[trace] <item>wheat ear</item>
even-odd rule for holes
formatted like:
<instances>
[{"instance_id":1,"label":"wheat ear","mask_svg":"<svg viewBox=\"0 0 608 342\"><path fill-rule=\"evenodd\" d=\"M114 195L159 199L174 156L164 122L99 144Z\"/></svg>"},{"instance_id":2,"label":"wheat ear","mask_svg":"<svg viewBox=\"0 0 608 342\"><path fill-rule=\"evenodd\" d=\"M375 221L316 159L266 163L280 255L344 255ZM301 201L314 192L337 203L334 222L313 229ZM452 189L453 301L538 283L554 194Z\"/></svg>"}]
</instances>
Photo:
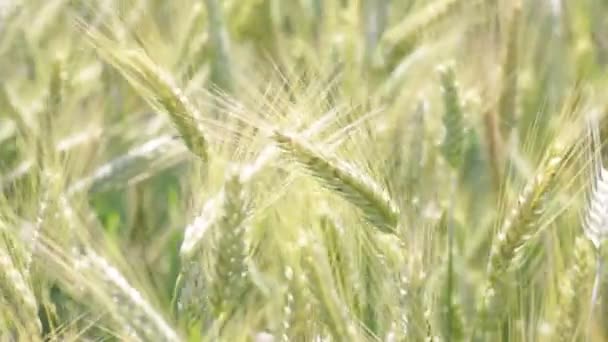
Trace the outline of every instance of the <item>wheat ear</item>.
<instances>
[{"instance_id":1,"label":"wheat ear","mask_svg":"<svg viewBox=\"0 0 608 342\"><path fill-rule=\"evenodd\" d=\"M111 265L105 258L90 250L75 261L76 269L83 271L93 279L101 281L103 288L112 299L120 304L115 305L119 314L129 321L130 328L134 329L133 333L138 337L143 337L148 340L179 341L181 340L178 335L173 329L148 301L144 298L140 291L133 287L117 268ZM121 324L125 322L117 322ZM92 287L97 286L92 284Z\"/></svg>"},{"instance_id":2,"label":"wheat ear","mask_svg":"<svg viewBox=\"0 0 608 342\"><path fill-rule=\"evenodd\" d=\"M214 0L205 0L205 3L208 15L209 23L208 27L210 40L210 47L213 52L212 65L212 81L221 89L225 91L232 91L232 75L230 59L230 55L228 49L228 34L224 24L224 18L222 7L222 1Z\"/></svg>"},{"instance_id":3,"label":"wheat ear","mask_svg":"<svg viewBox=\"0 0 608 342\"><path fill-rule=\"evenodd\" d=\"M608 171L602 166L600 166L595 177L594 183L588 206L584 224L584 229L586 237L592 242L595 248L599 250L603 242L608 239Z\"/></svg>"},{"instance_id":4,"label":"wheat ear","mask_svg":"<svg viewBox=\"0 0 608 342\"><path fill-rule=\"evenodd\" d=\"M89 176L76 181L68 190L68 194L72 195L90 188L93 192L102 191L118 184L131 183L147 178L153 172L173 164L183 159L186 151L172 136L164 135L150 140L130 150L126 153L109 161L101 166Z\"/></svg>"},{"instance_id":5,"label":"wheat ear","mask_svg":"<svg viewBox=\"0 0 608 342\"><path fill-rule=\"evenodd\" d=\"M329 156L299 136L279 131L274 131L273 138L283 152L300 164L326 188L335 192L360 209L367 221L381 231L389 233L395 233L399 222L399 210L387 192L377 183L373 179L350 164L336 158Z\"/></svg>"},{"instance_id":6,"label":"wheat ear","mask_svg":"<svg viewBox=\"0 0 608 342\"><path fill-rule=\"evenodd\" d=\"M502 278L505 273L513 264L516 254L522 246L538 233L542 227L538 221L543 212L546 195L554 188L556 176L564 161L563 153L559 149L552 153L539 174L530 182L526 186L508 215L492 245L488 263L488 281L483 294L482 313L488 314L496 305L497 295L497 286L502 284Z\"/></svg>"},{"instance_id":7,"label":"wheat ear","mask_svg":"<svg viewBox=\"0 0 608 342\"><path fill-rule=\"evenodd\" d=\"M184 284L192 283L192 277L200 277L194 271L202 266L191 261L196 256L200 256L200 247L204 238L210 234L215 237L216 261L210 276L206 282L209 288L208 299L214 314L218 318L227 318L240 303L241 298L247 287L247 267L246 262L247 252L245 242L246 221L250 215L249 198L244 188L240 168L231 171L219 195L214 197L206 203L203 211L186 230L185 237L180 250L182 262L185 266L180 277ZM200 302L195 298L190 298L188 292L180 293L179 307L192 307L192 301Z\"/></svg>"},{"instance_id":8,"label":"wheat ear","mask_svg":"<svg viewBox=\"0 0 608 342\"><path fill-rule=\"evenodd\" d=\"M586 238L580 236L575 240L573 260L571 265L566 274L566 276L560 284L559 292L560 306L558 314L555 321L556 331L555 337L560 341L571 341L575 339L582 319L587 313L582 311L586 304L578 299L583 298L587 298L591 291L590 281L593 277L594 273L594 254L589 242Z\"/></svg>"},{"instance_id":9,"label":"wheat ear","mask_svg":"<svg viewBox=\"0 0 608 342\"><path fill-rule=\"evenodd\" d=\"M551 156L542 170L524 189L518 198L517 202L504 222L501 230L494 242L493 241L488 267L489 277L499 277L503 271L507 270L514 258L517 251L528 241L539 232L538 219L544 211L544 202L546 195L554 188L556 176L564 160L562 155L556 153Z\"/></svg>"},{"instance_id":10,"label":"wheat ear","mask_svg":"<svg viewBox=\"0 0 608 342\"><path fill-rule=\"evenodd\" d=\"M439 68L444 107L443 123L445 128L445 136L442 145L442 151L447 161L456 171L460 166L463 160L464 146L464 120L459 95L458 85L457 85L454 72L451 66L443 66Z\"/></svg>"},{"instance_id":11,"label":"wheat ear","mask_svg":"<svg viewBox=\"0 0 608 342\"><path fill-rule=\"evenodd\" d=\"M206 161L208 156L208 147L203 128L197 120L201 120L201 115L168 73L156 64L141 50L128 50L103 35L94 29L88 28L86 23L77 22L77 24L85 34L88 40L106 61L120 71L122 75L145 100L153 107L169 115L180 134L185 144L192 153Z\"/></svg>"}]
</instances>

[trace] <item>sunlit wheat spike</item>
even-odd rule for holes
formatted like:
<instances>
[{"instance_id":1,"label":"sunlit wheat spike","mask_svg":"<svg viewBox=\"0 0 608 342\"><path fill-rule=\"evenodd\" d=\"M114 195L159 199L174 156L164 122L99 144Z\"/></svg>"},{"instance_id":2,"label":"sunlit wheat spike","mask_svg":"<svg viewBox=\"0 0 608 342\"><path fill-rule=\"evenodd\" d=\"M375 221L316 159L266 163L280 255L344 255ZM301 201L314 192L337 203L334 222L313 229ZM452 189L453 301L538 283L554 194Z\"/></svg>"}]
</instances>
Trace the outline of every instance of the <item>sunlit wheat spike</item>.
<instances>
[{"instance_id":1,"label":"sunlit wheat spike","mask_svg":"<svg viewBox=\"0 0 608 342\"><path fill-rule=\"evenodd\" d=\"M602 244L608 237L608 171L603 166L599 166L599 170L596 172L591 194L586 213L584 225L584 232L587 237L594 245L596 249L599 249Z\"/></svg>"},{"instance_id":2,"label":"sunlit wheat spike","mask_svg":"<svg viewBox=\"0 0 608 342\"><path fill-rule=\"evenodd\" d=\"M580 236L576 238L574 245L574 253L571 264L566 273L564 279L560 281L559 293L560 305L554 324L556 331L555 337L560 341L571 341L575 339L577 335L581 330L581 326L587 313L585 309L588 303L588 300L581 300L589 297L591 293L591 286L594 273L594 254L590 244L585 237Z\"/></svg>"},{"instance_id":3,"label":"sunlit wheat spike","mask_svg":"<svg viewBox=\"0 0 608 342\"><path fill-rule=\"evenodd\" d=\"M539 232L540 226L538 220L544 209L546 195L554 188L557 174L564 161L563 155L557 152L550 157L541 171L532 181L528 183L518 198L504 222L502 227L492 246L488 268L490 277L498 276L510 266L518 249Z\"/></svg>"},{"instance_id":4,"label":"sunlit wheat spike","mask_svg":"<svg viewBox=\"0 0 608 342\"><path fill-rule=\"evenodd\" d=\"M141 96L155 108L168 114L179 132L185 144L192 153L203 160L207 160L208 154L208 147L203 128L198 121L201 117L200 113L176 84L171 75L157 65L141 50L126 49L94 29L81 22L77 22L89 41L104 59L121 73Z\"/></svg>"},{"instance_id":5,"label":"sunlit wheat spike","mask_svg":"<svg viewBox=\"0 0 608 342\"><path fill-rule=\"evenodd\" d=\"M186 227L183 241L180 250L181 259L186 260L195 255L202 241L210 227L214 225L220 215L221 206L223 198L223 192L217 196L212 198L206 202L200 214Z\"/></svg>"},{"instance_id":6,"label":"sunlit wheat spike","mask_svg":"<svg viewBox=\"0 0 608 342\"><path fill-rule=\"evenodd\" d=\"M212 277L208 281L210 289L208 295L210 304L216 316L227 315L238 306L238 302L247 285L247 267L245 260L247 254L244 238L246 229L245 225L250 213L249 200L241 180L240 168L229 171L227 179L219 195L211 199L206 203L202 213L187 227L180 251L182 262L191 269L203 266L191 263L191 259L201 252L200 248L204 238L209 237L215 237L215 241L217 254ZM179 304L185 306L190 304L185 302L186 298L182 298ZM181 275L187 278L192 275L184 273ZM187 268L182 272L189 272Z\"/></svg>"},{"instance_id":7,"label":"sunlit wheat spike","mask_svg":"<svg viewBox=\"0 0 608 342\"><path fill-rule=\"evenodd\" d=\"M452 67L448 65L439 67L444 106L444 114L442 118L445 129L445 136L442 145L442 151L447 161L454 169L458 169L462 163L464 150L464 120L459 95L458 87L455 79L455 75Z\"/></svg>"},{"instance_id":8,"label":"sunlit wheat spike","mask_svg":"<svg viewBox=\"0 0 608 342\"><path fill-rule=\"evenodd\" d=\"M299 163L325 187L330 190L335 192L360 209L368 222L383 232L395 233L399 222L399 210L385 189L367 175L356 168L352 165L334 157L329 156L299 136L275 130L273 138L283 152Z\"/></svg>"}]
</instances>

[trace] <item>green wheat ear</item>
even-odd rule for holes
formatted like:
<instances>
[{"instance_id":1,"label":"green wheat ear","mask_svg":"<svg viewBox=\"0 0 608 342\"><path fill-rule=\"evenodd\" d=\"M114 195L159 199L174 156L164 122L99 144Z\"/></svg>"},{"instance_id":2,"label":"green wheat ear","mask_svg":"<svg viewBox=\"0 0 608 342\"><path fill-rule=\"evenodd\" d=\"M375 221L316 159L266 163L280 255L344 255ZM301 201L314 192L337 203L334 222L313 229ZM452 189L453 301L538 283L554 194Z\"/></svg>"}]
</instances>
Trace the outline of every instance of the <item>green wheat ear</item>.
<instances>
[{"instance_id":1,"label":"green wheat ear","mask_svg":"<svg viewBox=\"0 0 608 342\"><path fill-rule=\"evenodd\" d=\"M222 8L223 2L216 0L205 0L205 3L208 15L209 23L208 27L210 40L210 46L213 52L212 65L212 80L222 91L230 92L233 86L232 73L230 66L230 55L228 49L228 35L224 23L224 17Z\"/></svg>"},{"instance_id":2,"label":"green wheat ear","mask_svg":"<svg viewBox=\"0 0 608 342\"><path fill-rule=\"evenodd\" d=\"M513 266L517 252L530 240L539 233L542 226L538 221L544 211L546 198L549 192L555 187L557 174L566 159L562 148L557 148L549 157L544 166L534 179L527 184L509 213L492 245L488 265L488 282L483 295L482 312L486 314L490 312L495 308L504 274Z\"/></svg>"},{"instance_id":3,"label":"green wheat ear","mask_svg":"<svg viewBox=\"0 0 608 342\"><path fill-rule=\"evenodd\" d=\"M399 211L395 203L384 189L370 177L353 166L337 158L328 156L317 147L297 135L276 131L274 131L273 138L283 152L300 164L326 188L336 193L361 210L368 222L383 232L390 233L395 233L399 222Z\"/></svg>"},{"instance_id":4,"label":"green wheat ear","mask_svg":"<svg viewBox=\"0 0 608 342\"><path fill-rule=\"evenodd\" d=\"M165 341L177 342L181 340L178 334L168 323L163 316L144 296L137 288L133 287L120 271L105 258L91 250L73 259L73 264L69 266L77 269L78 274L90 277L87 287L93 297L97 291L97 286L102 286L104 292L117 301L113 304L118 312L117 318L128 319L127 322L117 321L116 323L124 328L131 335L135 334L135 337L150 340L159 339ZM97 299L101 305L106 297L101 296Z\"/></svg>"},{"instance_id":5,"label":"green wheat ear","mask_svg":"<svg viewBox=\"0 0 608 342\"><path fill-rule=\"evenodd\" d=\"M178 301L179 306L183 308L190 308L201 303L199 296L204 294L191 292L198 287L195 283L204 281L204 287L208 290L207 297L211 310L215 317L221 320L229 319L233 312L239 308L242 299L249 286L248 270L246 260L248 254L245 242L246 222L250 215L250 204L248 195L244 188L242 171L230 170L220 194L207 202L201 215L187 228L185 237L180 251L183 267L179 286L183 285L192 288L181 292ZM203 265L195 259L200 256L202 239L209 236L213 237L216 260L207 279L201 278Z\"/></svg>"},{"instance_id":6,"label":"green wheat ear","mask_svg":"<svg viewBox=\"0 0 608 342\"><path fill-rule=\"evenodd\" d=\"M564 280L560 281L559 294L559 310L554 325L556 328L556 333L555 337L560 341L570 341L574 340L580 331L585 320L586 309L588 302L586 299L591 295L591 286L595 267L594 252L591 244L586 237L580 236L575 239L573 258L572 263L567 272Z\"/></svg>"},{"instance_id":7,"label":"green wheat ear","mask_svg":"<svg viewBox=\"0 0 608 342\"><path fill-rule=\"evenodd\" d=\"M206 162L208 155L208 147L203 128L200 124L201 115L168 73L157 65L141 50L133 50L124 48L118 43L108 38L86 24L81 22L76 22L80 29L84 32L87 39L106 62L115 67L139 94L154 108L169 115L185 144L192 153Z\"/></svg>"},{"instance_id":8,"label":"green wheat ear","mask_svg":"<svg viewBox=\"0 0 608 342\"><path fill-rule=\"evenodd\" d=\"M454 72L452 66L443 66L438 69L440 76L444 106L443 122L445 129L445 136L442 145L442 151L447 161L454 169L458 170L463 161L464 145L464 123L463 114L460 101L459 94Z\"/></svg>"}]
</instances>

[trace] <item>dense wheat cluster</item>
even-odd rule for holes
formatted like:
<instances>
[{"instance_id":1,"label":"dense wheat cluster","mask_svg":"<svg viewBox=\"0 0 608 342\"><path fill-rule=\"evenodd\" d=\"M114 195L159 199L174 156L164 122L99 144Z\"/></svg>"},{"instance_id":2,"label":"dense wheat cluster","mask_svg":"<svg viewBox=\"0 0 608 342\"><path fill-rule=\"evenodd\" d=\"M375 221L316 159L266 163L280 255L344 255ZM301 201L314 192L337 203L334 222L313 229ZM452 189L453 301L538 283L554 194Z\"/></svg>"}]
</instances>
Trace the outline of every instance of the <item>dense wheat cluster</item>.
<instances>
[{"instance_id":1,"label":"dense wheat cluster","mask_svg":"<svg viewBox=\"0 0 608 342\"><path fill-rule=\"evenodd\" d=\"M608 170L606 165L608 58L608 5L602 0L106 0L2 0L0 10L0 341L608 341L608 320Z\"/></svg>"}]
</instances>

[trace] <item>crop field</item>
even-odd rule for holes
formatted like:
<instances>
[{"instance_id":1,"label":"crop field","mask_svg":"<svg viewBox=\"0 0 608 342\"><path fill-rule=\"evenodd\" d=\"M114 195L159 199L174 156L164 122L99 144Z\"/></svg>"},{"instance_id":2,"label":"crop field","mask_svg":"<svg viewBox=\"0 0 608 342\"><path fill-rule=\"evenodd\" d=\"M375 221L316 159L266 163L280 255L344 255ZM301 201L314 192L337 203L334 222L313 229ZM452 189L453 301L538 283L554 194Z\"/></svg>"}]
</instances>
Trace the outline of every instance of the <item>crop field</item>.
<instances>
[{"instance_id":1,"label":"crop field","mask_svg":"<svg viewBox=\"0 0 608 342\"><path fill-rule=\"evenodd\" d=\"M0 0L0 341L251 341L255 342L546 341L608 341L608 168L606 141L608 134L608 2L599 0Z\"/></svg>"}]
</instances>

